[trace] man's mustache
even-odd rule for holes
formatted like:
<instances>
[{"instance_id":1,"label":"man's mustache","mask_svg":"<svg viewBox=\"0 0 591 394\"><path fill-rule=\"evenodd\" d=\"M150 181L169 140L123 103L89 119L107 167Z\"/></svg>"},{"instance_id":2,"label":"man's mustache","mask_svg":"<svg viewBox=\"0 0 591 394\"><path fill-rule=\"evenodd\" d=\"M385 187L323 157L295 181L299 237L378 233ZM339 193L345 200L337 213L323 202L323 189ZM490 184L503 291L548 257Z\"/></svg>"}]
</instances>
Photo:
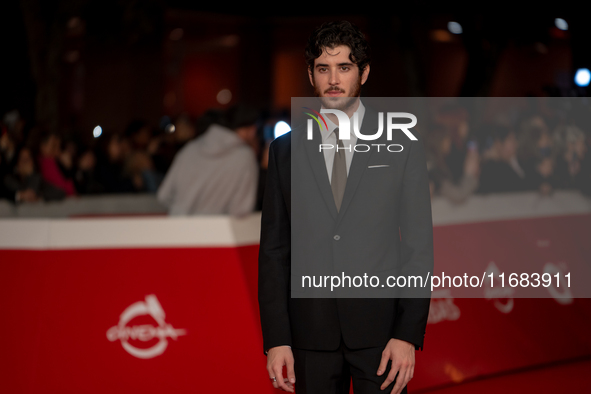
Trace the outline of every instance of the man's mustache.
<instances>
[{"instance_id":1,"label":"man's mustache","mask_svg":"<svg viewBox=\"0 0 591 394\"><path fill-rule=\"evenodd\" d=\"M344 93L346 92L342 89L337 87L332 87L334 88L330 88L325 91L325 93L334 92L339 92Z\"/></svg>"}]
</instances>

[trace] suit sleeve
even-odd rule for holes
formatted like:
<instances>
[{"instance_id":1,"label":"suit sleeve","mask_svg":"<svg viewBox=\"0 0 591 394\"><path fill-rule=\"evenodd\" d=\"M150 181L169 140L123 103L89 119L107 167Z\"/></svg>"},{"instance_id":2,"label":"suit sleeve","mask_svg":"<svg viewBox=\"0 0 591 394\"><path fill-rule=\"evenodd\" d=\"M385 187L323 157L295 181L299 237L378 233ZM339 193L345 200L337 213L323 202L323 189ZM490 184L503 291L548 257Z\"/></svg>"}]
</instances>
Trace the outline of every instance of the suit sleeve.
<instances>
[{"instance_id":1,"label":"suit sleeve","mask_svg":"<svg viewBox=\"0 0 591 394\"><path fill-rule=\"evenodd\" d=\"M258 294L264 351L276 346L285 345L292 346L288 306L290 294L289 288L290 272L291 234L289 212L281 189L279 165L284 164L284 168L288 168L284 163L278 163L276 151L278 140L276 140L270 145L267 177L263 200L259 257L258 284ZM289 182L289 178L283 181Z\"/></svg>"},{"instance_id":2,"label":"suit sleeve","mask_svg":"<svg viewBox=\"0 0 591 394\"><path fill-rule=\"evenodd\" d=\"M410 141L409 153L405 167L402 184L400 212L401 261L401 270L399 274L404 276L419 275L425 280L428 272L433 273L434 260L433 245L433 229L428 175L422 137L416 134L419 141ZM397 313L392 336L414 344L416 349L422 349L430 304L430 284L424 289L409 289L409 293L398 299Z\"/></svg>"}]
</instances>

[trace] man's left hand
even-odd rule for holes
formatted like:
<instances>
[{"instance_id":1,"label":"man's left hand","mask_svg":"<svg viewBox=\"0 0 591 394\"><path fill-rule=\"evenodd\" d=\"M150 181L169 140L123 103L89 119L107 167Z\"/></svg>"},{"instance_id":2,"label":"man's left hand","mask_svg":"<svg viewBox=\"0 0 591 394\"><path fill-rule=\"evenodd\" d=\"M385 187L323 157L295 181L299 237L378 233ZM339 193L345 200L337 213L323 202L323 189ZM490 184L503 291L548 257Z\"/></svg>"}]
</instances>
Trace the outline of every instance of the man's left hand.
<instances>
[{"instance_id":1,"label":"man's left hand","mask_svg":"<svg viewBox=\"0 0 591 394\"><path fill-rule=\"evenodd\" d=\"M399 394L402 390L412 378L414 374L415 356L415 345L399 339L392 338L387 344L383 352L377 375L381 376L385 371L389 360L392 360L391 369L386 379L379 389L384 390L395 378L396 382L391 393L394 394ZM398 376L396 379L397 372Z\"/></svg>"}]
</instances>

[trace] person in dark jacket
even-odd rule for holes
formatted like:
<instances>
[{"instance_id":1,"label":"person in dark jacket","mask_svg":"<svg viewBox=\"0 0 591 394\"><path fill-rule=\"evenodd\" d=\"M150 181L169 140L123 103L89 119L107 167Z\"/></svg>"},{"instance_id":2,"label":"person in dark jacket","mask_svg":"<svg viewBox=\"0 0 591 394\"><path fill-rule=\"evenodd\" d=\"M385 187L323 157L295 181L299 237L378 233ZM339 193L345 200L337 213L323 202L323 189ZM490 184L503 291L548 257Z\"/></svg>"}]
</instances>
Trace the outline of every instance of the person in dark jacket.
<instances>
[{"instance_id":1,"label":"person in dark jacket","mask_svg":"<svg viewBox=\"0 0 591 394\"><path fill-rule=\"evenodd\" d=\"M477 192L484 194L491 193L514 192L530 190L534 190L531 173L525 170L524 167L517 157L518 142L515 133L511 128L501 125L488 125L485 130L484 134L489 142L483 153L484 160L481 166L480 180Z\"/></svg>"},{"instance_id":2,"label":"person in dark jacket","mask_svg":"<svg viewBox=\"0 0 591 394\"><path fill-rule=\"evenodd\" d=\"M15 202L33 202L41 200L47 201L60 200L66 197L66 193L62 189L55 187L44 180L41 175L36 171L35 164L31 150L25 147L20 150L17 156L17 161L13 173L6 176L4 183L6 189L14 199Z\"/></svg>"}]
</instances>

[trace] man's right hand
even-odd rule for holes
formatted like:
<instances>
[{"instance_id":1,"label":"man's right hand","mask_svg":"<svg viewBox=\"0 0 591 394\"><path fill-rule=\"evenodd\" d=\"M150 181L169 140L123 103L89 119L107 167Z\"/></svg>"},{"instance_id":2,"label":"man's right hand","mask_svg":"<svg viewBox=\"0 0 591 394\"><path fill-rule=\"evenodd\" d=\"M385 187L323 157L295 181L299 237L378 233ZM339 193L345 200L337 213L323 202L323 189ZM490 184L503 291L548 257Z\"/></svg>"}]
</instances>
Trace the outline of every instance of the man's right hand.
<instances>
[{"instance_id":1,"label":"man's right hand","mask_svg":"<svg viewBox=\"0 0 591 394\"><path fill-rule=\"evenodd\" d=\"M295 375L294 370L294 359L292 351L289 346L279 346L271 348L267 352L267 369L272 383L274 387L289 392L294 392ZM283 379L283 366L286 366L287 372L287 378ZM272 381L274 377L276 381Z\"/></svg>"}]
</instances>

